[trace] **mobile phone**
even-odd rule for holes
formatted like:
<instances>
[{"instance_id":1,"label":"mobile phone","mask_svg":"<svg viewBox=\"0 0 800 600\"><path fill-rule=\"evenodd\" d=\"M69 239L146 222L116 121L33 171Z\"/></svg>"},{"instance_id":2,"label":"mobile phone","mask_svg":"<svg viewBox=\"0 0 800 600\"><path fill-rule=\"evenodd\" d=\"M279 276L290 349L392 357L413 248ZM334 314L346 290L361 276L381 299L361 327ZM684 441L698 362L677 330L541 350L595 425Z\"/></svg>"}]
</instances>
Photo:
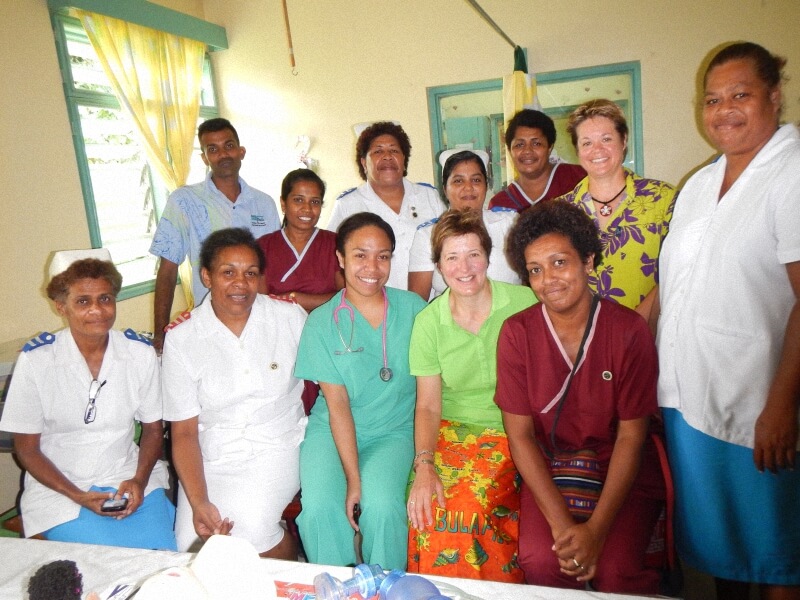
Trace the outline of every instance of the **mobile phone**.
<instances>
[{"instance_id":1,"label":"mobile phone","mask_svg":"<svg viewBox=\"0 0 800 600\"><path fill-rule=\"evenodd\" d=\"M123 497L118 499L109 499L104 502L101 507L101 512L119 512L125 510L128 504L128 498Z\"/></svg>"}]
</instances>

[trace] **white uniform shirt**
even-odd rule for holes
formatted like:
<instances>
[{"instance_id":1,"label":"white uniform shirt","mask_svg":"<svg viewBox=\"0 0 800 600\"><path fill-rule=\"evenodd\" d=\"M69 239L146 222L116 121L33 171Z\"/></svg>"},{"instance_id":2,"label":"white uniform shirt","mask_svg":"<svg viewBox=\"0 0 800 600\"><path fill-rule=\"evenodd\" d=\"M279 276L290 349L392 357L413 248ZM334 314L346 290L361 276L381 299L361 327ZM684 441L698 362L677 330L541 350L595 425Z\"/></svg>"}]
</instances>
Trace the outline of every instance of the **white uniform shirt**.
<instances>
[{"instance_id":1,"label":"white uniform shirt","mask_svg":"<svg viewBox=\"0 0 800 600\"><path fill-rule=\"evenodd\" d=\"M191 311L192 316L167 332L162 360L163 376L164 419L175 422L198 416L199 440L204 462L215 463L244 460L273 448L297 447L303 439L306 421L301 400L303 381L293 377L297 348L307 313L298 305L258 295L241 336L237 337L215 316L210 293L200 306Z\"/></svg>"},{"instance_id":2,"label":"white uniform shirt","mask_svg":"<svg viewBox=\"0 0 800 600\"><path fill-rule=\"evenodd\" d=\"M84 423L92 375L69 330L65 329L55 334L41 334L37 347L20 354L15 367L0 429L18 433L41 434L40 449L71 482L84 491L94 486L117 488L121 482L134 477L138 463L138 447L134 442L134 419L148 424L162 419L158 364L154 349L130 329L124 333L111 330L98 381L106 383L97 395L95 421ZM43 485L26 472L21 505L26 535L31 536L77 518L81 507L63 495ZM153 469L145 494L155 489L169 487L165 463L158 461Z\"/></svg>"},{"instance_id":3,"label":"white uniform shirt","mask_svg":"<svg viewBox=\"0 0 800 600\"><path fill-rule=\"evenodd\" d=\"M518 213L510 209L500 208L492 210L483 210L483 220L492 242L492 247L487 274L491 280L515 284L521 284L519 277L509 264L505 255L505 245L508 232L514 223ZM442 294L447 286L438 268L432 261L432 250L431 239L434 226L438 221L438 217L423 224L418 228L410 251L409 272L433 272L431 299Z\"/></svg>"},{"instance_id":4,"label":"white uniform shirt","mask_svg":"<svg viewBox=\"0 0 800 600\"><path fill-rule=\"evenodd\" d=\"M445 206L435 188L426 184L413 183L404 178L403 182L405 193L399 215L395 213L374 191L368 182L341 195L336 202L327 229L335 232L339 226L347 217L360 212L371 212L377 214L391 226L396 238L396 247L393 255L390 275L387 286L408 290L409 255L416 228L421 224L439 215L445 210Z\"/></svg>"},{"instance_id":5,"label":"white uniform shirt","mask_svg":"<svg viewBox=\"0 0 800 600\"><path fill-rule=\"evenodd\" d=\"M785 125L771 138L720 201L718 197L726 165L725 156L699 171L688 181L678 199L668 235L660 255L660 291L661 311L658 340L660 362L659 405L679 409L689 425L720 440L752 448L754 444L754 424L763 408L780 357L788 316L796 300L784 265L800 260L800 137L794 125Z\"/></svg>"}]
</instances>

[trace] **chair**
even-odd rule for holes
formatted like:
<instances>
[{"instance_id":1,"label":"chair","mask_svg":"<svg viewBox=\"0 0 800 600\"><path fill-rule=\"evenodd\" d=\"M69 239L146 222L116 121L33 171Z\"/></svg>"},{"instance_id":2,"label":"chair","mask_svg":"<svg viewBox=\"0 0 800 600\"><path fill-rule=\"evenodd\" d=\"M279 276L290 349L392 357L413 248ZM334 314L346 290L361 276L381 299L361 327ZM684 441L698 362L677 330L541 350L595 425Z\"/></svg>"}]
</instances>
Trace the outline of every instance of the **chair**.
<instances>
[{"instance_id":1,"label":"chair","mask_svg":"<svg viewBox=\"0 0 800 600\"><path fill-rule=\"evenodd\" d=\"M23 537L23 533L24 529L21 515L16 507L12 507L0 515L0 537L6 537L19 538ZM45 540L45 538L39 534L30 537L33 539Z\"/></svg>"},{"instance_id":2,"label":"chair","mask_svg":"<svg viewBox=\"0 0 800 600\"><path fill-rule=\"evenodd\" d=\"M651 432L650 437L653 442L657 452L665 486L665 504L660 517L655 527L645 558L645 564L660 570L662 574L661 593L666 596L674 597L679 596L683 583L682 573L676 557L673 534L674 494L674 486L664 441L658 433Z\"/></svg>"},{"instance_id":3,"label":"chair","mask_svg":"<svg viewBox=\"0 0 800 600\"><path fill-rule=\"evenodd\" d=\"M16 507L13 507L0 514L0 537L21 537L22 533L22 523L21 518Z\"/></svg>"},{"instance_id":4,"label":"chair","mask_svg":"<svg viewBox=\"0 0 800 600\"><path fill-rule=\"evenodd\" d=\"M298 492L297 494L285 509L282 515L282 519L285 521L288 532L296 539L300 552L304 557L304 552L296 520L302 510L301 499L301 492Z\"/></svg>"}]
</instances>

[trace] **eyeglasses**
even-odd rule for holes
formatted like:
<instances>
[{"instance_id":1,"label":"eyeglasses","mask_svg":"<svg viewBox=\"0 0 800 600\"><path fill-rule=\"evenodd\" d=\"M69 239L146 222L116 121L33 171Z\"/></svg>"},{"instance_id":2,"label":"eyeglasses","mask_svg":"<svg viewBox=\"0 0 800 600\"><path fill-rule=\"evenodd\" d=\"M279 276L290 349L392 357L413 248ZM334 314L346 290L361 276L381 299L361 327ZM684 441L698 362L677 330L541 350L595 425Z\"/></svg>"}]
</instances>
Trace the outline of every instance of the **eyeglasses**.
<instances>
[{"instance_id":1,"label":"eyeglasses","mask_svg":"<svg viewBox=\"0 0 800 600\"><path fill-rule=\"evenodd\" d=\"M89 392L89 400L85 412L84 419L84 423L87 424L94 422L96 414L96 399L100 391L107 381L100 382L96 379L93 379L90 385Z\"/></svg>"}]
</instances>

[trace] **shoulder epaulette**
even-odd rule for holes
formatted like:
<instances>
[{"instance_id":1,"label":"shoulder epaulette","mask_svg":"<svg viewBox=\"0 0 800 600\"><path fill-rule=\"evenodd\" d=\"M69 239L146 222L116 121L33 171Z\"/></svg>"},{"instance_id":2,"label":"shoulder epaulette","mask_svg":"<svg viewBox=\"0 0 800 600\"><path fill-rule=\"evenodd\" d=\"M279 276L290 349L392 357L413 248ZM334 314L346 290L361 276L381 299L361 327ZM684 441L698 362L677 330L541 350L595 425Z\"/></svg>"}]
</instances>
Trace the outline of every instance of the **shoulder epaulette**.
<instances>
[{"instance_id":1,"label":"shoulder epaulette","mask_svg":"<svg viewBox=\"0 0 800 600\"><path fill-rule=\"evenodd\" d=\"M353 187L342 192L337 198L337 200L338 200L347 195L351 193L357 189L356 187Z\"/></svg>"},{"instance_id":2,"label":"shoulder epaulette","mask_svg":"<svg viewBox=\"0 0 800 600\"><path fill-rule=\"evenodd\" d=\"M190 319L191 317L191 311L183 311L175 320L170 323L164 328L164 333L176 327L182 323Z\"/></svg>"},{"instance_id":3,"label":"shoulder epaulette","mask_svg":"<svg viewBox=\"0 0 800 600\"><path fill-rule=\"evenodd\" d=\"M430 226L434 225L438 222L440 217L436 217L434 218L429 220L425 222L424 222L417 226L417 230L420 230Z\"/></svg>"},{"instance_id":4,"label":"shoulder epaulette","mask_svg":"<svg viewBox=\"0 0 800 600\"><path fill-rule=\"evenodd\" d=\"M517 211L508 207L500 206L495 206L489 209L492 212L499 213L508 212L512 213L516 213Z\"/></svg>"},{"instance_id":5,"label":"shoulder epaulette","mask_svg":"<svg viewBox=\"0 0 800 600\"><path fill-rule=\"evenodd\" d=\"M34 337L27 343L23 346L22 351L27 352L43 346L53 344L56 338L54 334L47 332L42 332L38 337Z\"/></svg>"},{"instance_id":6,"label":"shoulder epaulette","mask_svg":"<svg viewBox=\"0 0 800 600\"><path fill-rule=\"evenodd\" d=\"M147 337L141 334L130 328L129 328L124 331L125 337L130 340L140 342L145 344L152 347L152 341Z\"/></svg>"},{"instance_id":7,"label":"shoulder epaulette","mask_svg":"<svg viewBox=\"0 0 800 600\"><path fill-rule=\"evenodd\" d=\"M436 191L438 191L436 187L434 185L424 182L417 182L418 184L419 185L430 188Z\"/></svg>"}]
</instances>

